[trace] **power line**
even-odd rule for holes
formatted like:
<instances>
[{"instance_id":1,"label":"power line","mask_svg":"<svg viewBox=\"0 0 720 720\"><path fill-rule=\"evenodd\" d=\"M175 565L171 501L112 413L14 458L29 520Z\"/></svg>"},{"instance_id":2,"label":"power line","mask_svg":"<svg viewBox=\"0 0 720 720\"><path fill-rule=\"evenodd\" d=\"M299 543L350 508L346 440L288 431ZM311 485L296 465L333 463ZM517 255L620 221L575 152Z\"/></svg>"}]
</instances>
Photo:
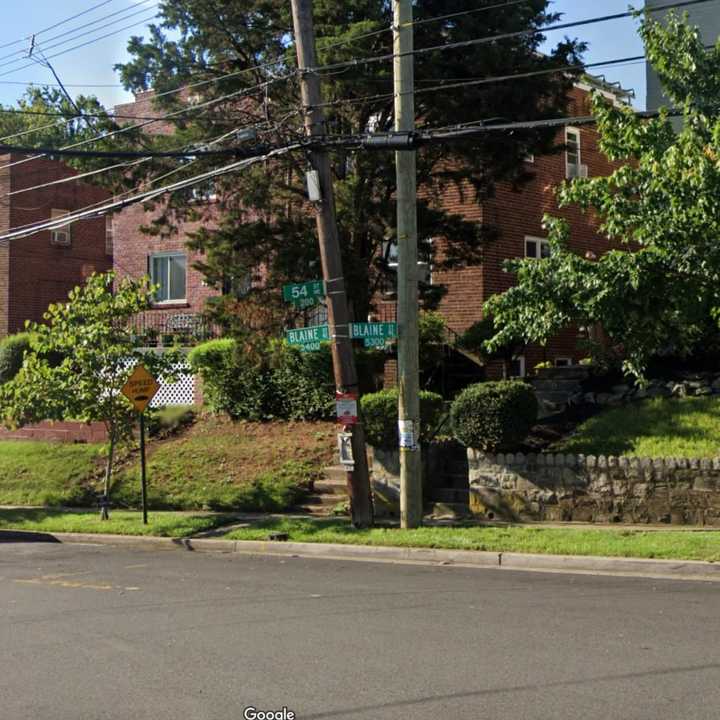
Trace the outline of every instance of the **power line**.
<instances>
[{"instance_id":1,"label":"power line","mask_svg":"<svg viewBox=\"0 0 720 720\"><path fill-rule=\"evenodd\" d=\"M143 153L142 159L124 162L89 171L78 175L71 176L6 193L6 197L13 196L36 190L82 180L125 167L132 167L149 161L158 157L177 157L181 159L193 158L194 163L198 158L208 156L208 153L191 152L193 148L211 147L221 141L244 132L251 131L270 132L278 127L271 127L264 131L260 130L260 125L269 123L261 123L256 125L238 127L210 141L201 140L189 145L184 146L184 152L176 154L154 154L149 152ZM236 155L235 151L227 154ZM190 164L186 162L185 167Z\"/></svg>"},{"instance_id":2,"label":"power line","mask_svg":"<svg viewBox=\"0 0 720 720\"><path fill-rule=\"evenodd\" d=\"M181 110L172 112L155 119L138 123L131 124L114 131L107 133L102 133L90 138L68 145L58 148L58 150L71 150L88 144L96 141L105 140L130 131L142 128L160 121L166 120L181 114L185 114L189 110L183 109ZM244 96L263 89L276 82L284 78L278 78L277 80L267 81L253 87L233 92L193 106L189 109L196 111L232 98ZM43 156L44 155L37 155L13 162L0 167L0 170L20 164L28 162ZM52 153L57 153L54 149Z\"/></svg>"},{"instance_id":3,"label":"power line","mask_svg":"<svg viewBox=\"0 0 720 720\"><path fill-rule=\"evenodd\" d=\"M525 37L551 31L562 30L636 16L636 10L627 12L604 15L582 20L505 33L415 49L406 53L390 53L345 61L309 68L307 72L329 71L366 64L385 62L407 55L417 56L435 52L459 49L510 39ZM711 2L716 0L686 0L672 4L648 8L646 12L658 12L665 9L678 8Z\"/></svg>"},{"instance_id":4,"label":"power line","mask_svg":"<svg viewBox=\"0 0 720 720\"><path fill-rule=\"evenodd\" d=\"M278 156L300 148L302 144L297 143L269 150L264 154L247 158L230 164L157 189L144 192L122 200L114 201L93 209L80 212L74 212L57 219L20 230L14 229L0 236L0 241L7 241L12 239L30 236L42 231L60 228L81 220L102 216L136 203L150 201L159 196L197 185L216 178L239 170L259 162L264 162Z\"/></svg>"},{"instance_id":5,"label":"power line","mask_svg":"<svg viewBox=\"0 0 720 720\"><path fill-rule=\"evenodd\" d=\"M130 162L124 162L75 175L21 189L6 193L6 197L23 194L32 190L40 190L58 185L63 185L67 183L79 181L121 168L129 167L133 167L152 160L154 156L148 155L149 156ZM185 146L186 148L209 147L235 135L249 128L235 128L229 132L225 133L219 137L209 141L202 141ZM197 159L197 155L188 153L185 157L192 157Z\"/></svg>"},{"instance_id":6,"label":"power line","mask_svg":"<svg viewBox=\"0 0 720 720\"><path fill-rule=\"evenodd\" d=\"M138 25L143 25L158 15L154 14L140 21L136 21L130 24L110 32L94 38L88 41L48 56L49 60L85 47L117 34ZM34 66L34 63L28 63L28 64L18 67L0 74L0 77L4 77L15 72ZM11 62L4 65L12 64ZM64 42L59 44L66 44Z\"/></svg>"},{"instance_id":7,"label":"power line","mask_svg":"<svg viewBox=\"0 0 720 720\"><path fill-rule=\"evenodd\" d=\"M128 7L110 14L101 17L72 29L46 39L42 43L43 45L75 33L79 30L98 24L118 15L125 15L109 24L108 26L118 23L145 12L149 9L148 0L141 0ZM19 55L26 55L26 50L17 50L0 57L0 61ZM128 11L140 6L143 6L140 10L126 15ZM44 47L44 50L48 50L65 43L57 43L49 47ZM78 37L82 37L84 34L69 39L63 42L71 42ZM88 33L97 32L100 28L95 28ZM38 37L35 33L32 37ZM17 63L19 59L12 61ZM7 64L12 63L4 63L3 66Z\"/></svg>"},{"instance_id":8,"label":"power line","mask_svg":"<svg viewBox=\"0 0 720 720\"><path fill-rule=\"evenodd\" d=\"M26 110L0 107L0 115L14 115L61 118L65 119L69 122L77 118L77 116L71 116L67 113ZM110 111L101 113L91 113L83 112L83 117L96 119L117 120L123 119L139 121L147 121L160 119L159 115L152 116L116 114ZM224 115L213 119L218 122L225 121L238 121L244 119L240 117L228 115ZM53 126L59 125L61 123L54 123Z\"/></svg>"},{"instance_id":9,"label":"power line","mask_svg":"<svg viewBox=\"0 0 720 720\"><path fill-rule=\"evenodd\" d=\"M65 19L50 26L34 33L36 36L52 30L93 11L112 2L114 0L103 0L103 1L83 11ZM25 37L20 39L0 46L1 49L25 42L28 40L30 36Z\"/></svg>"}]
</instances>

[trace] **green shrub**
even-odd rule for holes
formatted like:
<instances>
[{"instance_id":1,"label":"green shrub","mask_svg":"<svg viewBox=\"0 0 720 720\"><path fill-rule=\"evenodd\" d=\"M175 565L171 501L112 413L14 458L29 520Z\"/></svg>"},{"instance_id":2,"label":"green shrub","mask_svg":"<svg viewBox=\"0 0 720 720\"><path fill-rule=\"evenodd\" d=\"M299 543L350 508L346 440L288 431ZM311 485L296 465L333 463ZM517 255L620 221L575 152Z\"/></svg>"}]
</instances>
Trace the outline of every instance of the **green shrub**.
<instances>
[{"instance_id":1,"label":"green shrub","mask_svg":"<svg viewBox=\"0 0 720 720\"><path fill-rule=\"evenodd\" d=\"M0 342L0 384L3 384L14 378L22 366L25 353L31 349L31 338L30 333L23 332L8 336Z\"/></svg>"},{"instance_id":2,"label":"green shrub","mask_svg":"<svg viewBox=\"0 0 720 720\"><path fill-rule=\"evenodd\" d=\"M393 449L398 447L398 388L393 388L363 396L361 400L361 411L368 443L375 447ZM431 433L439 424L443 414L444 406L443 397L437 394L421 390L420 397L421 429L420 436L421 442L429 439Z\"/></svg>"},{"instance_id":3,"label":"green shrub","mask_svg":"<svg viewBox=\"0 0 720 720\"><path fill-rule=\"evenodd\" d=\"M318 372L323 361L305 354L281 341L260 341L252 346L241 345L232 339L210 341L194 348L187 358L191 366L202 378L206 402L213 411L227 413L231 418L258 421L275 419L310 420L323 419L333 416L333 395L324 372Z\"/></svg>"},{"instance_id":4,"label":"green shrub","mask_svg":"<svg viewBox=\"0 0 720 720\"><path fill-rule=\"evenodd\" d=\"M505 452L512 451L524 440L537 418L538 405L533 389L521 381L500 381L476 384L465 389L452 404L451 411L452 426L456 437L466 446L486 452Z\"/></svg>"}]
</instances>

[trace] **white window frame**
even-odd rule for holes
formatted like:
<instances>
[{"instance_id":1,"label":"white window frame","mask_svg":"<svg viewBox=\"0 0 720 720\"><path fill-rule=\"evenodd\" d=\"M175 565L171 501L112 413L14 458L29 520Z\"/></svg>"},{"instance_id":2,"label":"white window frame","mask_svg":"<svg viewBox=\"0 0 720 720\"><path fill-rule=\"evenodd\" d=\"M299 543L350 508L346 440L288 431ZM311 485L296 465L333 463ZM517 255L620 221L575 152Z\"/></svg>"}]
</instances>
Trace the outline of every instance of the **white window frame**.
<instances>
[{"instance_id":1,"label":"white window frame","mask_svg":"<svg viewBox=\"0 0 720 720\"><path fill-rule=\"evenodd\" d=\"M572 358L568 357L556 357L554 360L554 367L570 367L574 365Z\"/></svg>"},{"instance_id":2,"label":"white window frame","mask_svg":"<svg viewBox=\"0 0 720 720\"><path fill-rule=\"evenodd\" d=\"M587 166L582 165L582 136L580 128L567 126L565 130L565 140L566 148L565 152L566 178L569 179L587 177ZM569 149L571 137L575 138L574 146L577 150L573 153L576 155L576 162L571 162Z\"/></svg>"},{"instance_id":3,"label":"white window frame","mask_svg":"<svg viewBox=\"0 0 720 720\"><path fill-rule=\"evenodd\" d=\"M534 236L525 236L524 241L524 255L526 258L539 259L544 259L550 254L550 244L547 238L545 238ZM528 253L528 243L535 243L535 254L533 255ZM543 256L542 251L543 246L548 249L548 255Z\"/></svg>"},{"instance_id":4,"label":"white window frame","mask_svg":"<svg viewBox=\"0 0 720 720\"><path fill-rule=\"evenodd\" d=\"M518 378L525 378L527 375L526 359L524 355L520 355L512 357L512 362L519 362L520 375L513 375L511 370L509 375L509 379Z\"/></svg>"},{"instance_id":5,"label":"white window frame","mask_svg":"<svg viewBox=\"0 0 720 720\"><path fill-rule=\"evenodd\" d=\"M51 236L50 240L51 244L60 247L70 247L72 244L72 236L71 225L69 222L68 224L51 230ZM55 220L71 214L69 210L55 209L51 209L51 220Z\"/></svg>"},{"instance_id":6,"label":"white window frame","mask_svg":"<svg viewBox=\"0 0 720 720\"><path fill-rule=\"evenodd\" d=\"M152 305L160 306L187 303L187 253L180 251L166 251L149 254L148 258L148 274L153 285L159 284L153 274L153 260L159 258L183 257L185 261L185 296L182 298L175 298L163 300L154 300ZM169 287L169 276L167 280Z\"/></svg>"}]
</instances>

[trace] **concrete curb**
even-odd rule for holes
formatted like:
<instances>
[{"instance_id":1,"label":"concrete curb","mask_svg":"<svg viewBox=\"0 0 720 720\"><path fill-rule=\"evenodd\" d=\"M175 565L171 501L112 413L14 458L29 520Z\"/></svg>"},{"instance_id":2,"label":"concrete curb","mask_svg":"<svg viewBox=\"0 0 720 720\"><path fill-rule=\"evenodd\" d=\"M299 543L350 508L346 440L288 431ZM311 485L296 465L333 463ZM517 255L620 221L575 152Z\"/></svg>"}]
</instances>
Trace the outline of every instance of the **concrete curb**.
<instances>
[{"instance_id":1,"label":"concrete curb","mask_svg":"<svg viewBox=\"0 0 720 720\"><path fill-rule=\"evenodd\" d=\"M267 541L240 541L215 539L169 538L80 533L53 533L53 537L64 543L74 543L131 546L158 549L184 549L190 551L232 553L353 561L429 565L442 565L467 568L541 572L645 577L652 578L720 582L720 564L702 561L685 561L579 556L527 554L421 548Z\"/></svg>"}]
</instances>

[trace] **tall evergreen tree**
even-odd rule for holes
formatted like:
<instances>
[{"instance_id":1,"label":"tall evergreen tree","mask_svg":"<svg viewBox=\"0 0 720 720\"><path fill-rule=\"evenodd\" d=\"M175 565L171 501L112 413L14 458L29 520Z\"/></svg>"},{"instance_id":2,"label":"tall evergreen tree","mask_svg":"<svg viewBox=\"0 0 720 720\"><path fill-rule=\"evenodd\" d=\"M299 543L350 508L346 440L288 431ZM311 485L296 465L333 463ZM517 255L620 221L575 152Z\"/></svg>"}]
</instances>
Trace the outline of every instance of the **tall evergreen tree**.
<instances>
[{"instance_id":1,"label":"tall evergreen tree","mask_svg":"<svg viewBox=\"0 0 720 720\"><path fill-rule=\"evenodd\" d=\"M156 105L169 111L217 99L218 103L177 117L174 143L208 140L237 127L256 124L259 141L280 145L303 135L289 1L265 0L163 0L160 4L161 23L151 27L149 38L133 37L128 46L133 59L118 67L127 90L161 93L192 83L191 90L159 97ZM580 71L581 42L565 39L548 55L538 53L544 38L540 28L560 17L548 11L549 0L529 0L498 7L497 0L482 0L469 10L466 0L416 0L416 48L424 48L526 30L532 34L416 55L417 115L422 125L434 127L501 117L510 120L534 120L563 114L573 75ZM319 266L313 219L307 204L304 178L308 159L296 152L215 181L216 204L191 203L190 191L173 195L149 231L160 234L175 232L179 220L208 220L190 238L192 247L205 253L200 268L215 287L233 285L257 268L264 268L264 286L241 298L226 295L216 309L224 319L254 317L252 309L261 309L263 319L278 300L278 286L287 281L318 276ZM481 259L483 244L493 236L493 229L443 210L440 196L451 184L459 187L467 198L483 199L501 179L520 183L525 179L522 158L528 153L553 152L555 131L539 129L478 138L468 142L423 148L418 157L418 171L423 190L419 205L420 238L445 238L446 244L436 262L448 266ZM381 249L395 234L395 170L392 152L333 152L334 171L337 181L338 215L346 275L355 316L363 319L371 309L373 295L392 275ZM392 61L358 64L323 73L323 90L327 108L327 132L348 134L390 130L393 122ZM314 9L320 61L323 65L392 52L392 3L373 0L316 0ZM574 70L428 92L422 89L493 76L572 66ZM217 161L198 160L185 170L189 175L219 165Z\"/></svg>"}]
</instances>

